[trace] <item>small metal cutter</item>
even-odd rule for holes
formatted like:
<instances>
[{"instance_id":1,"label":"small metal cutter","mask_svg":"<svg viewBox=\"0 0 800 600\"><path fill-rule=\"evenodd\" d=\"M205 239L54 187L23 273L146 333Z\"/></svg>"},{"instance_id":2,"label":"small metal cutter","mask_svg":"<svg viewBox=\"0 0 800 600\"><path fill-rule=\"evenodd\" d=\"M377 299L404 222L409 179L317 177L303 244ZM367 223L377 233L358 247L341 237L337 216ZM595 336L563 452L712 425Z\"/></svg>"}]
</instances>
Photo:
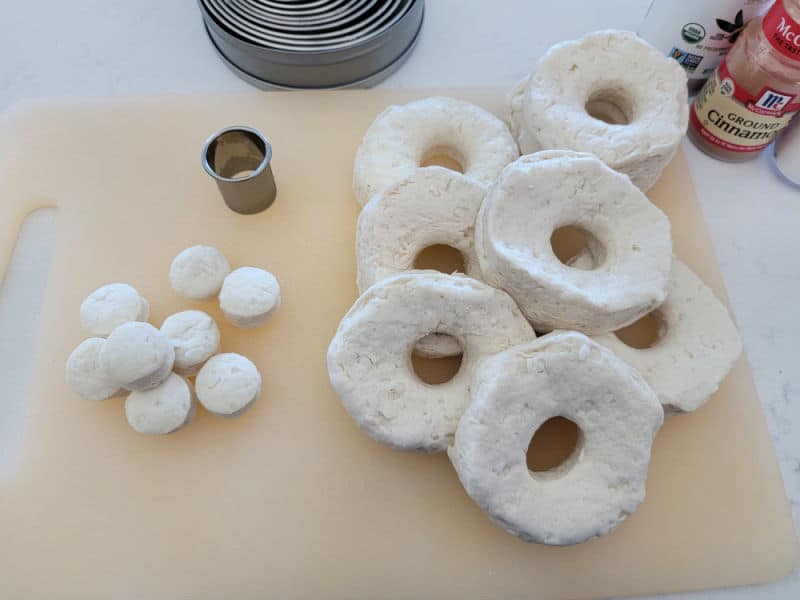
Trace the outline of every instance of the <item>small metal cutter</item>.
<instances>
[{"instance_id":1,"label":"small metal cutter","mask_svg":"<svg viewBox=\"0 0 800 600\"><path fill-rule=\"evenodd\" d=\"M270 164L272 149L269 140L255 129L243 126L233 126L220 130L209 137L203 148L201 158L204 169L215 181L228 207L235 212L242 214L253 214L263 211L273 203L277 192L275 181Z\"/></svg>"}]
</instances>

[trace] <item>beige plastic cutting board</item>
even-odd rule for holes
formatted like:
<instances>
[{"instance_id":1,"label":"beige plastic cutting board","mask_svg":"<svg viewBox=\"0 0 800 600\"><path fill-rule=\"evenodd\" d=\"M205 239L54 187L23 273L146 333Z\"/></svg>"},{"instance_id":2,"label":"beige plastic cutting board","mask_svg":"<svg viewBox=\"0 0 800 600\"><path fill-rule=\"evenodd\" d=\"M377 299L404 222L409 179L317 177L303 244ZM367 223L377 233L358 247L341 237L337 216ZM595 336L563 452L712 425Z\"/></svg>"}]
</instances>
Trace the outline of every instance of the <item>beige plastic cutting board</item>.
<instances>
[{"instance_id":1,"label":"beige plastic cutting board","mask_svg":"<svg viewBox=\"0 0 800 600\"><path fill-rule=\"evenodd\" d=\"M554 548L525 544L496 528L466 496L445 456L402 454L373 443L347 416L327 383L324 352L339 320L354 299L354 231L357 213L350 186L353 153L368 123L384 106L433 92L378 90L328 93L276 93L26 105L10 112L0 126L0 264L5 264L22 215L40 205L58 205L58 236L42 313L17 470L0 484L0 593L2 599L177 598L457 598L461 599L582 598L669 591L766 581L787 574L797 557L795 537L773 450L746 363L741 361L716 396L698 413L669 420L656 439L644 506L609 536L576 547ZM263 397L242 418L227 420L200 412L190 428L165 438L137 435L125 424L122 401L85 402L69 392L62 378L65 358L82 337L77 308L87 292L111 280L132 283L150 299L156 324L173 311L193 307L208 310L222 325L224 349L248 354L264 374ZM234 265L259 265L276 273L283 287L283 305L273 321L254 332L227 326L215 304L181 300L168 286L167 269L176 252L196 242L219 246ZM255 126L271 137L279 196L273 208L255 217L229 213L198 161L202 142L212 131L235 122ZM679 156L650 195L672 218L677 253L724 296L714 255L683 157ZM502 111L500 91L438 90Z\"/></svg>"}]
</instances>

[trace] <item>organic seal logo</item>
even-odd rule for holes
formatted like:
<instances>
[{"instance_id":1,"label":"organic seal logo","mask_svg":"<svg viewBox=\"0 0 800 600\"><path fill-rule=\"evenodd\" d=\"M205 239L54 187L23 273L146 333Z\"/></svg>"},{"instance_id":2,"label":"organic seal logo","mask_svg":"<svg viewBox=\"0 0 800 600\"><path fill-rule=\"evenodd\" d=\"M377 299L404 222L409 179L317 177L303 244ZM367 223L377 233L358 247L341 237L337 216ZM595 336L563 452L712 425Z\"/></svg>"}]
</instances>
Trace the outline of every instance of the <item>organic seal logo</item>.
<instances>
[{"instance_id":1,"label":"organic seal logo","mask_svg":"<svg viewBox=\"0 0 800 600\"><path fill-rule=\"evenodd\" d=\"M686 23L681 30L681 35L684 40L689 43L697 43L706 37L706 31L704 27L697 23Z\"/></svg>"}]
</instances>

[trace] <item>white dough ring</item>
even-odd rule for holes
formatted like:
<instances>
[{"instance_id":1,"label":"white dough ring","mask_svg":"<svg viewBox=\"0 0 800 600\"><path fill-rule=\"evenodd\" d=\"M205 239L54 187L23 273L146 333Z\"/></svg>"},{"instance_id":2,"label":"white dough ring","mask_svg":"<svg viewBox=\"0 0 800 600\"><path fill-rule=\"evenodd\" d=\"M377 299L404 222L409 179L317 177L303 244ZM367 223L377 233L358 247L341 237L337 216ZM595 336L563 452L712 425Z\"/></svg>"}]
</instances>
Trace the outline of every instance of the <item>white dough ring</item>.
<instances>
[{"instance_id":1,"label":"white dough ring","mask_svg":"<svg viewBox=\"0 0 800 600\"><path fill-rule=\"evenodd\" d=\"M363 206L371 198L397 181L405 178L428 158L438 154L447 155L462 166L464 174L487 186L494 180L504 166L519 156L516 143L503 121L480 107L463 101L445 97L432 97L406 104L389 106L370 124L356 153L353 177L353 186L357 202Z\"/></svg>"},{"instance_id":2,"label":"white dough ring","mask_svg":"<svg viewBox=\"0 0 800 600\"><path fill-rule=\"evenodd\" d=\"M612 331L631 323L662 303L665 298L672 255L669 220L627 177L614 171L592 155L553 150L522 157L507 167L485 199L476 222L475 243L485 281L508 292L538 330L570 329L594 334ZM594 268L590 270L562 264L552 249L551 238L554 231L564 226L574 226L586 232Z\"/></svg>"},{"instance_id":3,"label":"white dough ring","mask_svg":"<svg viewBox=\"0 0 800 600\"><path fill-rule=\"evenodd\" d=\"M737 329L724 305L718 300L710 288L680 260L674 258L667 299L654 313L660 329L658 338L652 347L639 349L627 345L614 334L599 335L594 340L606 346L639 371L657 393L665 409L673 414L696 410L716 391L741 353L742 345Z\"/></svg>"},{"instance_id":4,"label":"white dough ring","mask_svg":"<svg viewBox=\"0 0 800 600\"><path fill-rule=\"evenodd\" d=\"M682 67L631 32L623 31L597 31L580 39L556 44L541 58L530 77L516 86L511 97L511 124L522 153L527 154L541 150L561 148L593 153L614 169L624 173L644 192L651 187L674 155L687 129L688 109L685 72Z\"/></svg>"},{"instance_id":5,"label":"white dough ring","mask_svg":"<svg viewBox=\"0 0 800 600\"><path fill-rule=\"evenodd\" d=\"M342 320L328 350L327 361L330 380L348 413L375 440L403 450L442 451L451 443L459 418L468 404L470 379L474 368L485 357L516 344L536 338L535 333L508 295L477 280L461 275L448 275L431 271L416 271L383 279L367 290L356 302ZM464 350L460 371L449 381L439 385L427 385L414 374L410 358L415 343L424 336L436 331L450 334L459 341Z\"/></svg>"},{"instance_id":6,"label":"white dough ring","mask_svg":"<svg viewBox=\"0 0 800 600\"><path fill-rule=\"evenodd\" d=\"M390 186L368 202L359 216L356 240L357 266L357 283L360 293L385 277L413 269L415 260L419 253L427 247L440 244L454 248L462 254L466 274L479 280L482 276L474 247L474 222L487 189L471 179L451 170L440 167L428 167L414 170L410 176ZM462 352L456 340L446 335L433 334L421 340L415 349L420 355L432 357L454 356Z\"/></svg>"},{"instance_id":7,"label":"white dough ring","mask_svg":"<svg viewBox=\"0 0 800 600\"><path fill-rule=\"evenodd\" d=\"M663 411L655 394L639 373L606 349L578 332L556 332L488 358L476 372L472 388L472 399L459 424L449 456L467 493L499 526L524 540L553 545L573 545L605 534L638 508L645 495L645 483L653 439L663 420ZM580 430L578 446L564 464L545 472L530 472L526 463L526 452L533 435L544 422L559 415L573 421Z\"/></svg>"}]
</instances>

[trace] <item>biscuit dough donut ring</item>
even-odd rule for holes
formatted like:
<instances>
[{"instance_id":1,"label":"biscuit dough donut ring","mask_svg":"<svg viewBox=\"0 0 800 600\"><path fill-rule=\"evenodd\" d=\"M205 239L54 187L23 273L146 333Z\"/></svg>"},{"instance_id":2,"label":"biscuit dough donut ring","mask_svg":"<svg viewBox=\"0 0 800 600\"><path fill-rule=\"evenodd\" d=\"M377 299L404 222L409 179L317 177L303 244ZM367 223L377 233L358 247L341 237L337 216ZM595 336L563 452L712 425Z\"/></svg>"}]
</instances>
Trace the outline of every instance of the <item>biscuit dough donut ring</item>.
<instances>
[{"instance_id":1,"label":"biscuit dough donut ring","mask_svg":"<svg viewBox=\"0 0 800 600\"><path fill-rule=\"evenodd\" d=\"M595 334L610 332L633 322L663 302L665 298L672 255L669 219L625 176L614 171L592 155L553 150L523 157L506 167L484 201L476 222L475 242L485 282L508 291L537 330L569 329ZM594 268L564 265L556 256L551 245L552 233L564 226L577 227L586 233L591 260L580 259Z\"/></svg>"},{"instance_id":2,"label":"biscuit dough donut ring","mask_svg":"<svg viewBox=\"0 0 800 600\"><path fill-rule=\"evenodd\" d=\"M668 413L681 413L696 410L716 391L733 366L742 351L742 342L728 311L707 285L687 266L676 258L673 263L667 300L653 313L660 326L658 338L651 347L639 349L627 345L612 333L595 337L596 341L607 347L639 371L654 390Z\"/></svg>"},{"instance_id":3,"label":"biscuit dough donut ring","mask_svg":"<svg viewBox=\"0 0 800 600\"><path fill-rule=\"evenodd\" d=\"M431 271L416 271L385 278L367 290L356 302L342 320L328 350L327 361L330 380L347 411L365 432L378 441L397 449L435 452L444 450L451 442L459 419L469 401L470 378L475 367L484 358L511 346L535 338L534 331L508 295L477 280L461 275L448 275ZM439 385L428 385L415 376L410 358L415 343L424 336L439 331L457 338L464 350L460 371L449 381Z\"/></svg>"},{"instance_id":4,"label":"biscuit dough donut ring","mask_svg":"<svg viewBox=\"0 0 800 600\"><path fill-rule=\"evenodd\" d=\"M688 109L685 72L678 63L660 52L631 32L607 30L591 33L580 39L556 44L541 58L529 78L519 83L511 93L511 127L524 155L545 149L560 148L593 153L614 169L628 175L637 187L645 191L654 184L675 153L688 126Z\"/></svg>"},{"instance_id":5,"label":"biscuit dough donut ring","mask_svg":"<svg viewBox=\"0 0 800 600\"><path fill-rule=\"evenodd\" d=\"M370 200L359 215L356 239L357 269L357 283L360 294L384 277L414 269L414 263L419 253L427 247L439 244L450 246L462 253L465 274L480 280L482 275L474 246L474 222L487 189L475 181L449 169L434 166L416 169L406 178L394 183ZM433 334L420 340L416 347L417 354L430 357L454 356L462 352L457 340L445 335Z\"/></svg>"},{"instance_id":6,"label":"biscuit dough donut ring","mask_svg":"<svg viewBox=\"0 0 800 600\"><path fill-rule=\"evenodd\" d=\"M478 369L473 380L471 400L457 428L454 445L447 452L468 494L499 526L525 541L554 545L573 545L605 534L636 510L645 497L645 483L653 439L663 420L663 412L656 395L639 373L608 350L578 332L554 332L537 340L516 346L487 359ZM569 418L581 431L577 448L564 464L545 472L530 472L526 463L526 450L536 430L549 419L559 416Z\"/></svg>"},{"instance_id":7,"label":"biscuit dough donut ring","mask_svg":"<svg viewBox=\"0 0 800 600\"><path fill-rule=\"evenodd\" d=\"M516 143L506 125L498 117L475 105L448 97L432 97L404 104L388 106L369 126L356 153L353 177L353 186L357 202L363 206L376 194L409 175L427 159L438 154L447 155L462 166L464 174L487 186L495 179L505 165L516 159L519 155Z\"/></svg>"}]
</instances>

